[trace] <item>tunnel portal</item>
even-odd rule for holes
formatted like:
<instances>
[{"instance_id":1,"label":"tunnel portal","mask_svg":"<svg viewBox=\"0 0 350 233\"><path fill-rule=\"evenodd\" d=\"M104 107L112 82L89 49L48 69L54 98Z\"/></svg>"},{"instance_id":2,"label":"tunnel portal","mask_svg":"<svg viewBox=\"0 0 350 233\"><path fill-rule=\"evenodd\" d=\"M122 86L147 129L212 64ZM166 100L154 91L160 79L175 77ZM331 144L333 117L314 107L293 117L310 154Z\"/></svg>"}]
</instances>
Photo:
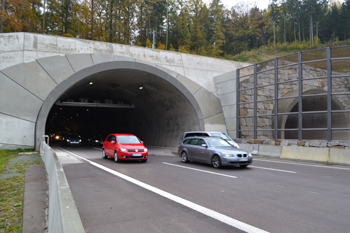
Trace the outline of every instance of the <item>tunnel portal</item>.
<instances>
[{"instance_id":1,"label":"tunnel portal","mask_svg":"<svg viewBox=\"0 0 350 233\"><path fill-rule=\"evenodd\" d=\"M90 138L94 136L101 135L103 139L110 133L129 133L137 135L146 145L165 146L177 146L181 140L183 132L189 130L199 130L200 126L198 116L195 109L183 93L170 83L157 75L143 71L128 69L113 69L96 73L81 79L66 90L54 103L48 115L45 130L45 134L50 135L57 135L72 132L80 134L85 142Z\"/></svg>"}]
</instances>

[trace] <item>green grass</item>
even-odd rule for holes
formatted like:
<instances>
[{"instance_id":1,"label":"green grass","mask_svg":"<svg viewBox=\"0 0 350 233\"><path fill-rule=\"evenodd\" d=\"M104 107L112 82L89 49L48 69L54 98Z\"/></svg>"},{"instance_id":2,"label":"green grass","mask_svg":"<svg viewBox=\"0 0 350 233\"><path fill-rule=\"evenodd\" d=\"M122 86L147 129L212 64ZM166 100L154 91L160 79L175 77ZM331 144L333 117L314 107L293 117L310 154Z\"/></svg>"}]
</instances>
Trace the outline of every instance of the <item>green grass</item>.
<instances>
[{"instance_id":1,"label":"green grass","mask_svg":"<svg viewBox=\"0 0 350 233\"><path fill-rule=\"evenodd\" d=\"M345 47L339 49L337 48L332 48L333 47L341 46L350 45L350 40L342 41L335 40L324 44L320 44L320 42L316 40L314 44L307 42L300 43L296 42L288 43L281 43L273 44L262 46L259 49L241 52L241 53L234 56L225 56L225 60L226 59L242 62L253 63L251 64L262 62L279 57L286 56L295 53L311 50L322 49L322 48L331 47L332 51L332 58L349 57L350 48ZM303 61L309 61L313 60L326 59L327 55L325 50L318 50L320 51L315 51L303 53ZM332 66L333 70L340 71L349 71L349 61L345 61L341 61L333 62ZM324 69L326 68L326 62L322 63L315 63L314 67ZM285 57L285 60L296 62L298 57L296 56Z\"/></svg>"},{"instance_id":2,"label":"green grass","mask_svg":"<svg viewBox=\"0 0 350 233\"><path fill-rule=\"evenodd\" d=\"M43 163L39 155L23 155L26 156L34 156L34 161L29 161L19 160L10 164L10 159L20 156L19 152L33 152L33 149L19 149L17 150L0 150L0 174L14 174L7 178L1 177L0 182L0 231L5 233L10 232L22 232L22 223L23 205L24 191L25 177L24 177L26 165L41 164Z\"/></svg>"}]
</instances>

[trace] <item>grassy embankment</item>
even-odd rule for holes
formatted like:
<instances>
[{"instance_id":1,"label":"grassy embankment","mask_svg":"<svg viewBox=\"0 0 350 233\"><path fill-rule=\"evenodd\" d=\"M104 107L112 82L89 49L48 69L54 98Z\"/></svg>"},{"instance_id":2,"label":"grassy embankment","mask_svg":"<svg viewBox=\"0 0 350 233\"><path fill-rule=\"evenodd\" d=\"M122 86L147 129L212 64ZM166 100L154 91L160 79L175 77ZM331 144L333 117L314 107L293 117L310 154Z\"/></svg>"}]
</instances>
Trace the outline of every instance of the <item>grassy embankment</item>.
<instances>
[{"instance_id":1,"label":"grassy embankment","mask_svg":"<svg viewBox=\"0 0 350 233\"><path fill-rule=\"evenodd\" d=\"M245 51L237 55L233 56L226 56L225 59L233 60L241 62L245 62L253 64L262 62L279 57L286 56L284 59L291 62L297 62L298 58L296 53L310 50L314 50L316 51L306 52L302 54L302 61L311 61L315 60L326 59L327 55L326 50L322 50L323 48L350 45L350 40L345 41L335 41L323 44L316 42L312 46L310 42L302 43L279 43L275 45L262 46L258 49L249 51ZM342 72L350 72L350 60L341 60L337 61L332 61L332 70ZM332 48L332 58L350 57L350 47L341 48ZM314 68L327 69L327 61L323 61L319 62L310 63L307 65L314 67ZM294 56L290 54L295 54Z\"/></svg>"},{"instance_id":2,"label":"grassy embankment","mask_svg":"<svg viewBox=\"0 0 350 233\"><path fill-rule=\"evenodd\" d=\"M39 155L28 155L18 154L21 152L33 152L33 149L20 149L16 150L0 150L0 232L22 232L22 223L23 205L24 191L25 177L24 177L26 165L41 164L43 163ZM20 156L34 156L34 159L26 160L22 160Z\"/></svg>"}]
</instances>

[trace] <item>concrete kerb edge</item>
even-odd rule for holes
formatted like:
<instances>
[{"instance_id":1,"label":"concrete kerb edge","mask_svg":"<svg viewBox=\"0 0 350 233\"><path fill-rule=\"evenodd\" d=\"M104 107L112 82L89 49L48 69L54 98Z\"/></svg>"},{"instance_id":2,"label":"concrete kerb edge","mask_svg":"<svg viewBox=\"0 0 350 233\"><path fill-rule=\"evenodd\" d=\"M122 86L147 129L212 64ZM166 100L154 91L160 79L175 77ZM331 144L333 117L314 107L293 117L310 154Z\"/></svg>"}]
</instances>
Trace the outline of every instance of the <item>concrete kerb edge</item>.
<instances>
[{"instance_id":1,"label":"concrete kerb edge","mask_svg":"<svg viewBox=\"0 0 350 233\"><path fill-rule=\"evenodd\" d=\"M46 152L44 156L45 165L48 173L55 173L56 183L57 187L51 189L51 183L50 186L50 192L49 199L57 197L56 201L50 199L50 203L58 203L58 206L49 206L49 212L52 213L51 208L58 209L60 218L49 219L49 223L53 224L47 228L50 229L54 232L59 232L61 231L67 233L84 233L85 231L73 197L62 166L55 152L53 152L51 148L44 143L43 142L42 150ZM53 190L57 190L57 194L51 193ZM52 226L55 226L62 229L53 229ZM52 159L49 159L48 156L52 156ZM49 164L51 160L51 164Z\"/></svg>"}]
</instances>

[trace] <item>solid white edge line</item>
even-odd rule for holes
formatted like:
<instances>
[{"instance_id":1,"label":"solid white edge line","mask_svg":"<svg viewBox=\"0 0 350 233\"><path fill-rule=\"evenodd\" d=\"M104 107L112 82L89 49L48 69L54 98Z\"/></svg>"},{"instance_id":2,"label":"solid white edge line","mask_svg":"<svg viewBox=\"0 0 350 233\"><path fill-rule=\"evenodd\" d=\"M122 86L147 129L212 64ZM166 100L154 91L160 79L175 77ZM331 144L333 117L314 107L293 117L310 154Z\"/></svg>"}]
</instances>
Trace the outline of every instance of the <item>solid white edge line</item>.
<instances>
[{"instance_id":1,"label":"solid white edge line","mask_svg":"<svg viewBox=\"0 0 350 233\"><path fill-rule=\"evenodd\" d=\"M113 170L75 154L64 149L62 149L69 153L82 159L99 168L112 174L128 181L139 186L171 200L180 204L184 206L192 209L205 215L215 219L233 227L237 228L243 231L250 233L268 233L268 232L240 221L215 211L199 205L184 199L152 186Z\"/></svg>"},{"instance_id":2,"label":"solid white edge line","mask_svg":"<svg viewBox=\"0 0 350 233\"><path fill-rule=\"evenodd\" d=\"M281 172L289 173L293 173L293 174L297 173L297 172L285 170L282 170L270 168L259 167L253 166L249 166L251 167L260 169L269 170Z\"/></svg>"},{"instance_id":3,"label":"solid white edge line","mask_svg":"<svg viewBox=\"0 0 350 233\"><path fill-rule=\"evenodd\" d=\"M217 175L231 178L237 178L237 177L224 174L217 173L203 170L193 168L189 167L182 166L169 163L165 162L162 163L164 164L174 166L187 169L193 170L201 172L206 173Z\"/></svg>"},{"instance_id":4,"label":"solid white edge line","mask_svg":"<svg viewBox=\"0 0 350 233\"><path fill-rule=\"evenodd\" d=\"M333 169L346 170L350 170L350 168L334 167L330 167L323 165L315 165L309 164L295 163L279 161L271 160L257 159L253 159L259 161L270 162L286 164L300 165L305 166L315 167L324 168Z\"/></svg>"}]
</instances>

